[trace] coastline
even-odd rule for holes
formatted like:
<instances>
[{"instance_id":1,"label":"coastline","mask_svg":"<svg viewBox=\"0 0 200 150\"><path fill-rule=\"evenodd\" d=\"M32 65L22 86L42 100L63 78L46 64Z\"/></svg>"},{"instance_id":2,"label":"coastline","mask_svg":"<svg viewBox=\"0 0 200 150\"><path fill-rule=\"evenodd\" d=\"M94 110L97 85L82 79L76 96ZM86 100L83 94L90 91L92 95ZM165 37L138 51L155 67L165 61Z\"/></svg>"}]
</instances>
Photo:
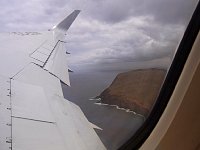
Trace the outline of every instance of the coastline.
<instances>
[{"instance_id":1,"label":"coastline","mask_svg":"<svg viewBox=\"0 0 200 150\"><path fill-rule=\"evenodd\" d=\"M89 101L97 101L93 104L103 106L115 107L116 109L124 111L128 113L134 113L132 114L137 115L144 118L144 122L146 119L146 117L144 115L137 113L134 111L127 108L127 109L114 104L110 104L104 103L101 101L101 98L90 98Z\"/></svg>"},{"instance_id":2,"label":"coastline","mask_svg":"<svg viewBox=\"0 0 200 150\"><path fill-rule=\"evenodd\" d=\"M133 70L126 72L121 73L116 76L110 85L99 94L96 98L100 98L100 102L104 104L115 105L120 109L129 110L141 115L147 117L151 110L155 102L156 98L157 97L161 86L164 80L165 76L166 70L153 68L148 68L150 69L143 69Z\"/></svg>"}]
</instances>

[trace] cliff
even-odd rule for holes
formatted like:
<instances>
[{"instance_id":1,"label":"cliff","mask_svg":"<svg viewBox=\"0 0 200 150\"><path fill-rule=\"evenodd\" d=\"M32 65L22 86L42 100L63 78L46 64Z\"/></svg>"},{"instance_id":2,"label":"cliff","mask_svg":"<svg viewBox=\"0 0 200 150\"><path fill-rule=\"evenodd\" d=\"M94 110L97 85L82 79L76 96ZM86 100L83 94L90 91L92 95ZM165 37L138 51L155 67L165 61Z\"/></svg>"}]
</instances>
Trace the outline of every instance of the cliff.
<instances>
[{"instance_id":1,"label":"cliff","mask_svg":"<svg viewBox=\"0 0 200 150\"><path fill-rule=\"evenodd\" d=\"M101 93L98 97L100 97L102 103L117 105L120 107L132 110L136 112L145 116L147 116L151 109L159 92L161 86L165 76L166 72L165 70L159 69L143 69L139 70L135 70L123 73L118 74L110 86Z\"/></svg>"}]
</instances>

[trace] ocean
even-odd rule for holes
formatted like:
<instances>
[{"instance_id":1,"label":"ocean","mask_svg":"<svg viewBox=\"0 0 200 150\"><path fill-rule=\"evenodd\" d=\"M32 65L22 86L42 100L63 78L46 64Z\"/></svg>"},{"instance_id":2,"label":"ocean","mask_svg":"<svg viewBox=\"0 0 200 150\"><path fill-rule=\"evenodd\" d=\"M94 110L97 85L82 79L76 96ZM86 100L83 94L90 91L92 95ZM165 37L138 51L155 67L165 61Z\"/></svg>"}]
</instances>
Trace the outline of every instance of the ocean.
<instances>
[{"instance_id":1,"label":"ocean","mask_svg":"<svg viewBox=\"0 0 200 150\"><path fill-rule=\"evenodd\" d=\"M94 129L97 133L101 140L108 150L115 150L128 140L137 130L141 126L144 121L144 117L140 115L121 109L117 109L116 106L103 105L99 104L97 99L94 98L99 95L105 88L109 86L119 72L114 71L96 72L89 71L87 72L74 72L70 73L71 88L63 84L62 87L65 98L73 102L79 106L89 121L103 129L103 130Z\"/></svg>"}]
</instances>

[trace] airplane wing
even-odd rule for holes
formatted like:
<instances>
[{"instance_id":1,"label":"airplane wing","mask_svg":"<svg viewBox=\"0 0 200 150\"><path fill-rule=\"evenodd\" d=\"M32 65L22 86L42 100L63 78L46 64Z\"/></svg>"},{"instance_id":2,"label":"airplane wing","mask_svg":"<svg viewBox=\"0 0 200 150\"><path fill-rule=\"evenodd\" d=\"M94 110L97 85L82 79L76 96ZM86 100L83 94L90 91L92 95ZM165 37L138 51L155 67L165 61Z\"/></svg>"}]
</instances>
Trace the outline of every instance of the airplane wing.
<instances>
[{"instance_id":1,"label":"airplane wing","mask_svg":"<svg viewBox=\"0 0 200 150\"><path fill-rule=\"evenodd\" d=\"M65 50L65 33L80 12L79 10L76 10L67 17L51 30L44 32L32 32L18 33L20 32L4 33L0 34L0 118L0 149L3 150L65 150L96 150L105 149L105 148L92 126L78 106L64 98L60 81L70 86L67 62L67 54Z\"/></svg>"}]
</instances>

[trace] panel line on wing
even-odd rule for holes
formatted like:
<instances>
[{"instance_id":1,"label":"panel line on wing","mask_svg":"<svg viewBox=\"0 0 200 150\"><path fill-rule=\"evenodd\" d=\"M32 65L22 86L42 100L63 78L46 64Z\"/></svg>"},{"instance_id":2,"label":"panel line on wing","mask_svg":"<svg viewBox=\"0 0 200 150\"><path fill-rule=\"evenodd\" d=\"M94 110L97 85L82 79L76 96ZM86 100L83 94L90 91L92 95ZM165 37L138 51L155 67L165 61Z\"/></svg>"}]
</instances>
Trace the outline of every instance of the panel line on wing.
<instances>
[{"instance_id":1,"label":"panel line on wing","mask_svg":"<svg viewBox=\"0 0 200 150\"><path fill-rule=\"evenodd\" d=\"M9 83L10 88L9 86L10 90L9 94L10 100L10 106L11 114L10 118L11 122L11 150L12 150L13 146L13 141L12 143L13 135L13 127L12 129L13 122L12 117L11 117L13 112L12 109L12 101L11 97L12 91L12 87L11 89L12 85L11 86L12 82L12 79L11 77L9 81L10 85Z\"/></svg>"},{"instance_id":2,"label":"panel line on wing","mask_svg":"<svg viewBox=\"0 0 200 150\"><path fill-rule=\"evenodd\" d=\"M0 110L0 127L1 131L0 140L0 149L6 150L11 148L12 146L12 128L11 113L12 109L11 111L10 96L10 80L11 79L0 76Z\"/></svg>"},{"instance_id":3,"label":"panel line on wing","mask_svg":"<svg viewBox=\"0 0 200 150\"><path fill-rule=\"evenodd\" d=\"M30 57L42 63L43 63L45 62L41 60L33 57Z\"/></svg>"},{"instance_id":4,"label":"panel line on wing","mask_svg":"<svg viewBox=\"0 0 200 150\"><path fill-rule=\"evenodd\" d=\"M45 42L44 42L37 48L33 52L29 54L29 57L37 61L40 61L38 62L34 62L36 63L42 67L44 66L46 61L48 61L48 59L52 53L55 48L57 44L57 41L56 44L52 44L49 40L45 40Z\"/></svg>"},{"instance_id":5,"label":"panel line on wing","mask_svg":"<svg viewBox=\"0 0 200 150\"><path fill-rule=\"evenodd\" d=\"M45 53L40 51L37 51L37 52L47 56L49 55Z\"/></svg>"},{"instance_id":6,"label":"panel line on wing","mask_svg":"<svg viewBox=\"0 0 200 150\"><path fill-rule=\"evenodd\" d=\"M56 122L47 121L43 120L40 120L28 118L23 117L11 116L11 117L15 118L28 120L41 122L48 123L50 123L55 124Z\"/></svg>"},{"instance_id":7,"label":"panel line on wing","mask_svg":"<svg viewBox=\"0 0 200 150\"><path fill-rule=\"evenodd\" d=\"M47 40L45 41L37 48L36 47L36 51L35 49L32 53L31 52L29 56L30 56L40 48L43 44L47 42Z\"/></svg>"},{"instance_id":8,"label":"panel line on wing","mask_svg":"<svg viewBox=\"0 0 200 150\"><path fill-rule=\"evenodd\" d=\"M44 67L48 61L52 54L59 42L59 40L58 40L55 45L53 49L48 57L44 63L42 67L43 69Z\"/></svg>"},{"instance_id":9,"label":"panel line on wing","mask_svg":"<svg viewBox=\"0 0 200 150\"><path fill-rule=\"evenodd\" d=\"M10 78L12 79L25 69L25 68L31 64L30 62L29 64L28 64L21 69ZM40 66L38 64L34 63L33 64Z\"/></svg>"}]
</instances>

